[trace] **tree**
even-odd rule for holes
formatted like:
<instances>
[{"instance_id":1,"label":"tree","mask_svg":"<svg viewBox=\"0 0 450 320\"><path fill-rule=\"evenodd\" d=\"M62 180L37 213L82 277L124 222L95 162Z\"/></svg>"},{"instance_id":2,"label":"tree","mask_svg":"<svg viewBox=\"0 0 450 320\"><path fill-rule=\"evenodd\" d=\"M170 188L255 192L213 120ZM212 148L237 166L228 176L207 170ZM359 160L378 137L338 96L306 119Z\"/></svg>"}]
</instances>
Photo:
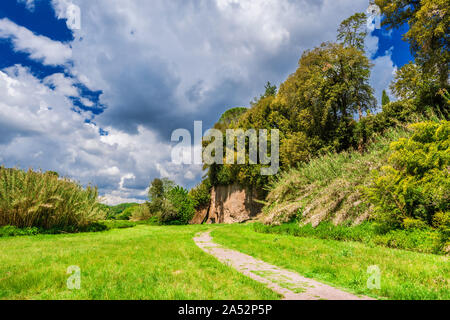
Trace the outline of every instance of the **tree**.
<instances>
[{"instance_id":1,"label":"tree","mask_svg":"<svg viewBox=\"0 0 450 320\"><path fill-rule=\"evenodd\" d=\"M369 81L371 64L363 52L353 46L345 47L341 44L331 43L325 43L319 47L304 53L299 62L299 68L281 85L277 95L261 96L246 113L241 116L235 127L246 130L254 128L263 129L278 129L280 133L280 164L283 169L307 161L322 151L340 151L353 146L352 131L355 125L353 118L355 113L367 111L373 109L376 103ZM245 185L262 186L267 184L267 178L259 175L259 167L254 165L229 166L225 165L212 165L208 173L212 186L223 182L232 183L237 182Z\"/></svg>"},{"instance_id":2,"label":"tree","mask_svg":"<svg viewBox=\"0 0 450 320\"><path fill-rule=\"evenodd\" d=\"M164 224L187 224L192 218L195 212L195 203L193 198L189 195L187 190L177 185L172 181L166 178L162 179L154 179L151 184L149 191L149 198L150 202L147 204L149 209L150 216L157 216L160 222Z\"/></svg>"},{"instance_id":3,"label":"tree","mask_svg":"<svg viewBox=\"0 0 450 320\"><path fill-rule=\"evenodd\" d=\"M152 182L149 189L149 201L152 202L153 200L160 199L164 197L164 185L162 180L157 178L152 181Z\"/></svg>"},{"instance_id":4,"label":"tree","mask_svg":"<svg viewBox=\"0 0 450 320\"><path fill-rule=\"evenodd\" d=\"M166 178L160 179L157 178L152 181L149 190L148 198L149 196L149 201L148 205L152 214L155 214L159 212L163 211L165 203L167 199L167 195L175 186L174 182Z\"/></svg>"},{"instance_id":5,"label":"tree","mask_svg":"<svg viewBox=\"0 0 450 320\"><path fill-rule=\"evenodd\" d=\"M397 70L393 81L390 87L391 91L400 99L410 99L414 98L421 89L422 85L423 76L420 69L417 64L410 62L401 68Z\"/></svg>"},{"instance_id":6,"label":"tree","mask_svg":"<svg viewBox=\"0 0 450 320\"><path fill-rule=\"evenodd\" d=\"M277 93L275 87L268 83L265 94L253 102L251 108L241 115L237 121L230 122L229 126L220 130L238 128L243 130L254 129L278 129L280 133L280 165L283 170L309 160L320 152L341 151L356 146L353 137L355 126L354 116L357 112L361 114L375 108L376 100L373 95L373 90L369 84L371 64L363 52L355 47L334 43L326 43L312 50L305 51L300 60L298 70L282 83ZM243 185L263 188L269 183L269 178L260 174L261 165L250 165L247 157L245 165L223 165L215 164L205 167L211 186L236 183Z\"/></svg>"},{"instance_id":7,"label":"tree","mask_svg":"<svg viewBox=\"0 0 450 320\"><path fill-rule=\"evenodd\" d=\"M323 140L328 140L341 121L348 122L356 112L362 113L375 107L376 101L373 95L373 90L369 84L370 72L372 65L364 53L354 47L345 47L341 44L325 43L319 47L304 53L300 60L298 69L280 88L279 96L284 100L295 117L299 117L296 122L298 131L306 131L308 136L319 136Z\"/></svg>"},{"instance_id":8,"label":"tree","mask_svg":"<svg viewBox=\"0 0 450 320\"><path fill-rule=\"evenodd\" d=\"M338 35L337 39L346 46L354 47L364 52L365 40L367 33L367 29L366 25L367 21L367 15L364 13L356 13L342 22L338 29Z\"/></svg>"},{"instance_id":9,"label":"tree","mask_svg":"<svg viewBox=\"0 0 450 320\"><path fill-rule=\"evenodd\" d=\"M422 112L429 108L433 109L434 111L447 117L449 116L449 108L444 96L439 93L446 92L445 88L440 87L439 78L437 74L432 74L423 72L423 69L417 64L411 62L398 69L396 73L393 81L390 86L391 91L400 99L410 99L416 107L418 112Z\"/></svg>"},{"instance_id":10,"label":"tree","mask_svg":"<svg viewBox=\"0 0 450 320\"><path fill-rule=\"evenodd\" d=\"M412 52L416 58L416 62L423 68L424 72L431 74L435 73L439 74L439 80L441 87L448 86L448 69L450 61L449 44L449 36L448 27L450 23L450 16L448 0L376 0L376 3L380 8L385 17L382 23L390 29L402 26L403 24L408 23L410 28L408 32L404 35L404 39L409 42Z\"/></svg>"},{"instance_id":11,"label":"tree","mask_svg":"<svg viewBox=\"0 0 450 320\"><path fill-rule=\"evenodd\" d=\"M209 179L204 179L200 184L193 188L189 191L189 195L193 201L195 209L203 209L208 207L210 203L211 199L211 185Z\"/></svg>"},{"instance_id":12,"label":"tree","mask_svg":"<svg viewBox=\"0 0 450 320\"><path fill-rule=\"evenodd\" d=\"M275 96L277 92L277 86L272 85L270 82L267 82L266 86L265 84L265 95L264 93L263 97Z\"/></svg>"},{"instance_id":13,"label":"tree","mask_svg":"<svg viewBox=\"0 0 450 320\"><path fill-rule=\"evenodd\" d=\"M390 99L386 91L387 90L383 90L382 97L382 106L384 106L390 103Z\"/></svg>"},{"instance_id":14,"label":"tree","mask_svg":"<svg viewBox=\"0 0 450 320\"><path fill-rule=\"evenodd\" d=\"M195 213L195 204L193 200L189 195L187 190L179 186L176 186L168 192L167 197L169 203L168 210L165 210L162 215L163 222L167 223L178 224L188 224L192 219Z\"/></svg>"},{"instance_id":15,"label":"tree","mask_svg":"<svg viewBox=\"0 0 450 320\"><path fill-rule=\"evenodd\" d=\"M255 97L250 103L251 106L255 105L259 101L263 99L271 97L275 97L277 93L277 87L276 85L272 85L270 81L268 81L264 87L265 91L264 90L264 94L260 95L260 97Z\"/></svg>"},{"instance_id":16,"label":"tree","mask_svg":"<svg viewBox=\"0 0 450 320\"><path fill-rule=\"evenodd\" d=\"M236 123L243 114L248 111L248 109L244 107L235 107L237 108L232 108L226 111L221 117L214 127L216 129L221 130L224 132L228 127L234 123Z\"/></svg>"},{"instance_id":17,"label":"tree","mask_svg":"<svg viewBox=\"0 0 450 320\"><path fill-rule=\"evenodd\" d=\"M46 174L57 177L58 178L60 177L59 173L55 171L47 171Z\"/></svg>"}]
</instances>

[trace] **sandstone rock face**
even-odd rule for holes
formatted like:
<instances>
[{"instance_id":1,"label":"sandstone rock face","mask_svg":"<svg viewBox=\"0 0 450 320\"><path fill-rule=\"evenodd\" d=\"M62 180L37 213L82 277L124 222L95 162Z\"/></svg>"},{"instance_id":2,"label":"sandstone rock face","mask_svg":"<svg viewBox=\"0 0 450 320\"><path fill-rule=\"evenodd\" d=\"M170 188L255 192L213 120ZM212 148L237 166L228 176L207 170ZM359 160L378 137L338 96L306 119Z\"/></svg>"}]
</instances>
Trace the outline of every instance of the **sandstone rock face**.
<instances>
[{"instance_id":1,"label":"sandstone rock face","mask_svg":"<svg viewBox=\"0 0 450 320\"><path fill-rule=\"evenodd\" d=\"M259 199L258 191L247 188L243 188L235 183L234 185L224 186L219 186L212 189L211 196L211 202L209 208L206 208L197 212L191 223L196 224L206 223L209 224L221 223L228 224L244 222L256 217L261 211L262 205L254 201Z\"/></svg>"},{"instance_id":2,"label":"sandstone rock face","mask_svg":"<svg viewBox=\"0 0 450 320\"><path fill-rule=\"evenodd\" d=\"M190 224L203 224L206 220L208 216L209 211L209 207L206 207L196 212L195 216L194 217L190 222Z\"/></svg>"}]
</instances>

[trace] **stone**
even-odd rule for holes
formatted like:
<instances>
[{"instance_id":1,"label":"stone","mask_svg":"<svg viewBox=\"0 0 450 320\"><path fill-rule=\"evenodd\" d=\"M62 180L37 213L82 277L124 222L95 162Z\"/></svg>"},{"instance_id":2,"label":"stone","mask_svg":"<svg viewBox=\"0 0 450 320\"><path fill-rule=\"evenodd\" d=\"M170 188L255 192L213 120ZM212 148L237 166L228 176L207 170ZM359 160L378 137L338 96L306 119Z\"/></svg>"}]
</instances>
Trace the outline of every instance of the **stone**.
<instances>
[{"instance_id":1,"label":"stone","mask_svg":"<svg viewBox=\"0 0 450 320\"><path fill-rule=\"evenodd\" d=\"M209 207L198 211L192 220L190 224L199 224L204 223L211 224L220 223L224 224L241 223L255 218L261 213L262 205L256 201L261 198L257 190L250 188L244 188L237 184L226 186L218 186L213 188L211 192L211 202Z\"/></svg>"}]
</instances>

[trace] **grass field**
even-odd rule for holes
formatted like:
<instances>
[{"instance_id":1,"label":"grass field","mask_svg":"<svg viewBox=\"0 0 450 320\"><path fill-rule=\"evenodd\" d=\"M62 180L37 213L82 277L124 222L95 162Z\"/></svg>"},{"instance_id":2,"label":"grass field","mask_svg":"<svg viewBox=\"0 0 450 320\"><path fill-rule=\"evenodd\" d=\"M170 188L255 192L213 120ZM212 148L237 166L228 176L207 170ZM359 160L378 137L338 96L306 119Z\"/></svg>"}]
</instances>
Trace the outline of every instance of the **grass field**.
<instances>
[{"instance_id":1,"label":"grass field","mask_svg":"<svg viewBox=\"0 0 450 320\"><path fill-rule=\"evenodd\" d=\"M254 232L251 225L231 225L215 230L212 234L215 242L284 268L289 269L307 277L356 293L383 299L450 299L450 266L448 257L436 255L419 253L387 248L379 246L368 246L362 243L297 237L286 235L264 234ZM367 288L367 281L370 276L367 272L367 267L377 265L381 271L381 290L371 290Z\"/></svg>"},{"instance_id":2,"label":"grass field","mask_svg":"<svg viewBox=\"0 0 450 320\"><path fill-rule=\"evenodd\" d=\"M192 239L197 232L213 229L214 241L268 262L297 272L303 275L356 293L392 299L450 299L449 277L450 273L448 257L410 252L358 243L255 233L251 225L162 227L141 225L130 229L116 229L104 232L63 235L44 235L0 238L0 299L188 299L199 300L222 299L242 300L251 299L276 299L281 298L264 286L240 274L219 262L196 247ZM381 291L367 289L367 267L371 265L378 265L382 272ZM81 270L81 290L67 290L66 281L70 275L66 274L67 268L72 265L79 266Z\"/></svg>"},{"instance_id":3,"label":"grass field","mask_svg":"<svg viewBox=\"0 0 450 320\"><path fill-rule=\"evenodd\" d=\"M278 299L279 296L260 284L223 265L196 247L192 239L196 233L207 228L202 226L170 227L139 226L131 229L112 230L107 232L66 235L41 235L29 237L0 238L0 299L178 299ZM81 290L69 291L65 283L70 275L66 274L67 268L72 265L81 267Z\"/></svg>"}]
</instances>

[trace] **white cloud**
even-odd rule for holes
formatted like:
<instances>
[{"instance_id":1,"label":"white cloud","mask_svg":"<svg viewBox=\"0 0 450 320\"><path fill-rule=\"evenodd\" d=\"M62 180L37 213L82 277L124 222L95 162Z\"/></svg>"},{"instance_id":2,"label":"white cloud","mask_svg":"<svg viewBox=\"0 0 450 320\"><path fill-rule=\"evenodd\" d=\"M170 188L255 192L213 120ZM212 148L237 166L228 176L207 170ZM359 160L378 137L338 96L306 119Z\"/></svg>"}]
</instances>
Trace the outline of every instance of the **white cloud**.
<instances>
[{"instance_id":1,"label":"white cloud","mask_svg":"<svg viewBox=\"0 0 450 320\"><path fill-rule=\"evenodd\" d=\"M249 101L261 93L266 82L280 83L285 80L288 74L294 72L302 51L335 39L338 23L358 10L363 11L367 6L367 0L300 0L296 1L286 0L207 0L172 2L156 0L150 2L131 0L125 3L119 0L52 0L58 18L64 18L65 9L70 2L81 7L82 29L73 31L77 40L72 43L74 66L70 71L93 90L104 90L100 101L109 108L97 119L98 123L135 133L139 125L152 129L161 134L163 139L169 139L171 131L177 128L190 128L194 120L204 120L207 125L212 125L224 110L237 105L248 105Z\"/></svg>"},{"instance_id":2,"label":"white cloud","mask_svg":"<svg viewBox=\"0 0 450 320\"><path fill-rule=\"evenodd\" d=\"M99 173L103 175L113 176L117 176L120 175L120 169L118 167L115 166L106 168L100 170Z\"/></svg>"},{"instance_id":3,"label":"white cloud","mask_svg":"<svg viewBox=\"0 0 450 320\"><path fill-rule=\"evenodd\" d=\"M109 205L114 206L119 204L128 203L144 203L145 201L141 199L133 198L127 198L114 194L117 192L113 192L111 193L106 195L100 198L100 202Z\"/></svg>"},{"instance_id":4,"label":"white cloud","mask_svg":"<svg viewBox=\"0 0 450 320\"><path fill-rule=\"evenodd\" d=\"M378 50L379 44L379 38L370 34L369 33L365 40L365 50L367 54L370 58L374 57Z\"/></svg>"},{"instance_id":5,"label":"white cloud","mask_svg":"<svg viewBox=\"0 0 450 320\"><path fill-rule=\"evenodd\" d=\"M24 3L27 9L31 11L33 11L35 8L35 1L33 0L18 0L18 2L23 3Z\"/></svg>"},{"instance_id":6,"label":"white cloud","mask_svg":"<svg viewBox=\"0 0 450 320\"><path fill-rule=\"evenodd\" d=\"M109 132L109 136L101 136L96 125L83 122L87 115L72 112L73 104L67 96L75 94L72 84L72 79L56 74L41 81L32 75L27 68L16 66L0 72L0 151L2 163L8 166L32 167L58 171L60 174L74 178L85 185L91 182L100 187L100 192L105 201L111 201L129 199L133 200L145 198L145 191L151 179L160 175L160 169L165 167L178 182L184 184L201 174L201 170L185 178L181 173L185 172L181 166L175 166L170 163L171 146L158 141L156 133L140 126L138 135L131 135L113 128L106 128ZM51 82L55 87L47 86Z\"/></svg>"},{"instance_id":7,"label":"white cloud","mask_svg":"<svg viewBox=\"0 0 450 320\"><path fill-rule=\"evenodd\" d=\"M392 101L394 98L389 88L390 84L393 80L396 67L392 59L392 52L393 48L385 52L384 55L381 55L375 58L379 48L379 37L369 34L366 39L365 49L374 66L372 70L370 82L375 91L375 96L377 99L380 106L381 104L382 93L385 89Z\"/></svg>"},{"instance_id":8,"label":"white cloud","mask_svg":"<svg viewBox=\"0 0 450 320\"><path fill-rule=\"evenodd\" d=\"M14 50L28 53L31 59L39 61L46 65L63 65L69 61L72 55L72 52L69 46L57 41L54 41L44 36L35 34L26 28L18 25L6 18L0 19L0 38L9 39L11 40L14 47Z\"/></svg>"},{"instance_id":9,"label":"white cloud","mask_svg":"<svg viewBox=\"0 0 450 320\"><path fill-rule=\"evenodd\" d=\"M55 93L65 96L79 97L79 92L77 88L76 88L74 84L75 84L73 79L65 77L64 74L59 73L55 73L43 79L43 82L48 85L54 86L55 90L54 88Z\"/></svg>"},{"instance_id":10,"label":"white cloud","mask_svg":"<svg viewBox=\"0 0 450 320\"><path fill-rule=\"evenodd\" d=\"M392 51L387 51L386 55L378 57L371 62L375 65L372 70L371 80L371 84L375 91L375 95L380 105L381 103L381 99L383 90L386 90L392 101L394 98L389 88L390 84L393 80L396 68L392 60Z\"/></svg>"}]
</instances>

